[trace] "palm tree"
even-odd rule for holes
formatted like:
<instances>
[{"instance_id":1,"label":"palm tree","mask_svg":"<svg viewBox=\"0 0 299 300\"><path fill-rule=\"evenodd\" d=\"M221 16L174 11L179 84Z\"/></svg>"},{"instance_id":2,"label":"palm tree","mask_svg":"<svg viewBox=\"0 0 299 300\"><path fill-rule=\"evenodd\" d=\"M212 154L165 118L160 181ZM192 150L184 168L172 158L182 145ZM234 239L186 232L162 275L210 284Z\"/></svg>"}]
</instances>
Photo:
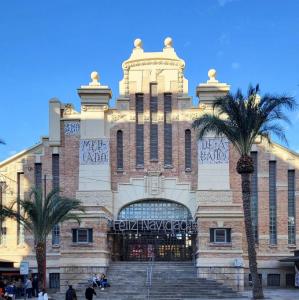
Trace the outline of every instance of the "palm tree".
<instances>
[{"instance_id":1,"label":"palm tree","mask_svg":"<svg viewBox=\"0 0 299 300\"><path fill-rule=\"evenodd\" d=\"M21 225L25 227L23 228L33 235L35 243L35 248L39 279L39 286L45 288L46 282L46 241L48 236L51 232L54 225L61 223L68 220L75 220L80 222L80 219L78 211L84 211L79 200L59 196L59 190L54 190L47 194L44 200L42 192L40 189L33 189L30 193L29 198L24 200L18 199L8 207L2 207L0 214L0 219L11 218L17 221ZM19 209L15 210L16 204Z\"/></svg>"},{"instance_id":2,"label":"palm tree","mask_svg":"<svg viewBox=\"0 0 299 300\"><path fill-rule=\"evenodd\" d=\"M271 144L270 136L274 134L279 138L286 142L283 128L278 121L283 121L290 122L284 110L291 110L295 109L296 105L294 98L285 96L275 96L268 93L262 97L259 96L259 86L254 87L250 86L246 97L242 93L239 89L235 94L230 93L217 99L214 104L213 114L205 114L197 119L193 123L193 128L197 129L199 139L209 132L213 132L217 135L225 135L238 152L240 156L236 166L237 172L241 175L242 185L242 196L246 236L247 238L249 267L252 276L253 290L253 299L264 299L262 286L258 276L254 236L253 231L250 204L251 195L250 186L251 174L254 170L253 160L250 155L251 148L257 138L263 138Z\"/></svg>"}]
</instances>

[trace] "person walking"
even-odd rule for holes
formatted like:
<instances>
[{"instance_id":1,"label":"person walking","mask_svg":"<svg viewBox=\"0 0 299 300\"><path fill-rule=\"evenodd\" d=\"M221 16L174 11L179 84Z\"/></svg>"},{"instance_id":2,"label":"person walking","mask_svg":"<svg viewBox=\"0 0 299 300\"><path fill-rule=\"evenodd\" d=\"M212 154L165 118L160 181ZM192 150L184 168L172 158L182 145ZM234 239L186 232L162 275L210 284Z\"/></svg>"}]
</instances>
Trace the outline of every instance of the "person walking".
<instances>
[{"instance_id":1,"label":"person walking","mask_svg":"<svg viewBox=\"0 0 299 300\"><path fill-rule=\"evenodd\" d=\"M93 299L93 295L96 295L96 293L93 287L93 285L91 285L87 287L85 293L85 297L87 300L91 300Z\"/></svg>"},{"instance_id":2,"label":"person walking","mask_svg":"<svg viewBox=\"0 0 299 300\"><path fill-rule=\"evenodd\" d=\"M38 294L38 300L48 300L48 295L45 289L43 287L42 291Z\"/></svg>"},{"instance_id":3,"label":"person walking","mask_svg":"<svg viewBox=\"0 0 299 300\"><path fill-rule=\"evenodd\" d=\"M25 280L24 290L25 288L25 294L26 294L28 298L32 298L32 282L30 278L27 278L26 282Z\"/></svg>"},{"instance_id":4,"label":"person walking","mask_svg":"<svg viewBox=\"0 0 299 300\"><path fill-rule=\"evenodd\" d=\"M38 278L36 274L33 278L32 283L32 293L34 297L38 297L39 293L38 284Z\"/></svg>"},{"instance_id":5,"label":"person walking","mask_svg":"<svg viewBox=\"0 0 299 300\"><path fill-rule=\"evenodd\" d=\"M69 287L67 291L66 290L66 295L65 300L77 300L77 298L76 294L75 289L73 289L72 285L69 285Z\"/></svg>"}]
</instances>

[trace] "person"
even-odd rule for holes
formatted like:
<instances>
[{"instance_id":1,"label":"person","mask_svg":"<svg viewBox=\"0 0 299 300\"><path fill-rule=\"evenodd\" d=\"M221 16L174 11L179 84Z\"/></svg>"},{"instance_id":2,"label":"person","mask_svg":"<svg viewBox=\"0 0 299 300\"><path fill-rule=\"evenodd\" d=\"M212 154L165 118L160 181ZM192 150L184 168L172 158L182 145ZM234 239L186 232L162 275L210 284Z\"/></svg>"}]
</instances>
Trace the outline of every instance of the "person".
<instances>
[{"instance_id":1,"label":"person","mask_svg":"<svg viewBox=\"0 0 299 300\"><path fill-rule=\"evenodd\" d=\"M106 276L103 272L100 279L100 286L101 290L105 290L103 289L108 286L108 281Z\"/></svg>"},{"instance_id":2,"label":"person","mask_svg":"<svg viewBox=\"0 0 299 300\"><path fill-rule=\"evenodd\" d=\"M34 297L38 297L38 278L36 274L33 278L32 283L32 293Z\"/></svg>"},{"instance_id":3,"label":"person","mask_svg":"<svg viewBox=\"0 0 299 300\"><path fill-rule=\"evenodd\" d=\"M26 294L28 298L32 298L32 282L30 278L27 278L25 282L24 288L25 290L25 294Z\"/></svg>"},{"instance_id":4,"label":"person","mask_svg":"<svg viewBox=\"0 0 299 300\"><path fill-rule=\"evenodd\" d=\"M6 286L5 291L5 295L7 300L14 300L16 296L16 288L13 283L10 283Z\"/></svg>"},{"instance_id":5,"label":"person","mask_svg":"<svg viewBox=\"0 0 299 300\"><path fill-rule=\"evenodd\" d=\"M98 286L98 276L95 274L93 274L92 278L93 286L94 288Z\"/></svg>"},{"instance_id":6,"label":"person","mask_svg":"<svg viewBox=\"0 0 299 300\"><path fill-rule=\"evenodd\" d=\"M86 289L85 293L85 297L87 300L91 300L93 299L93 295L96 295L96 293L93 287L93 285L89 285Z\"/></svg>"},{"instance_id":7,"label":"person","mask_svg":"<svg viewBox=\"0 0 299 300\"><path fill-rule=\"evenodd\" d=\"M41 292L39 292L38 296L38 300L48 300L48 295L45 289L43 288Z\"/></svg>"},{"instance_id":8,"label":"person","mask_svg":"<svg viewBox=\"0 0 299 300\"><path fill-rule=\"evenodd\" d=\"M16 297L21 297L22 293L22 281L20 277L15 283L16 289Z\"/></svg>"},{"instance_id":9,"label":"person","mask_svg":"<svg viewBox=\"0 0 299 300\"><path fill-rule=\"evenodd\" d=\"M72 285L69 285L69 287L66 293L66 295L65 300L77 300L77 298L76 294L75 289L73 289Z\"/></svg>"}]
</instances>

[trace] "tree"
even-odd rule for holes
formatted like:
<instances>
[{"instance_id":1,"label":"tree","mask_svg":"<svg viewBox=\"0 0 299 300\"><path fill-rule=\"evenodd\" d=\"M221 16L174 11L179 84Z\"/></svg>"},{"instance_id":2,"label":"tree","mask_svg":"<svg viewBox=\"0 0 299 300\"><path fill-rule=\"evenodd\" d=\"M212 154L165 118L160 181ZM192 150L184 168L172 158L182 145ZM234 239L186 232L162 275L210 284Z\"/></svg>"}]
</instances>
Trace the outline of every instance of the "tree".
<instances>
[{"instance_id":1,"label":"tree","mask_svg":"<svg viewBox=\"0 0 299 300\"><path fill-rule=\"evenodd\" d=\"M60 196L58 190L54 190L47 194L44 200L42 191L39 189L32 189L28 198L24 200L18 199L9 206L3 206L0 212L0 217L3 221L4 218L11 218L18 222L21 225L29 232L33 235L35 243L35 248L39 279L39 286L45 288L46 284L46 241L48 236L51 232L54 225L70 220L75 220L80 223L79 211L84 211L79 200ZM15 210L16 205L20 209Z\"/></svg>"},{"instance_id":2,"label":"tree","mask_svg":"<svg viewBox=\"0 0 299 300\"><path fill-rule=\"evenodd\" d=\"M198 138L202 138L207 133L212 132L218 135L225 135L238 152L240 156L236 166L237 173L241 175L242 187L242 196L246 237L247 238L249 266L252 277L253 289L253 299L264 299L262 286L258 276L254 236L253 231L250 205L251 195L250 186L251 174L254 170L253 160L250 155L251 148L257 138L261 138L271 143L271 135L275 135L286 143L286 139L283 128L278 121L285 121L290 123L289 119L286 114L286 110L293 110L297 107L294 98L285 96L278 96L266 94L262 97L259 96L259 86L254 87L250 86L246 97L239 89L235 94L230 93L217 99L214 104L212 114L205 114L194 121L192 126L198 131Z\"/></svg>"}]
</instances>

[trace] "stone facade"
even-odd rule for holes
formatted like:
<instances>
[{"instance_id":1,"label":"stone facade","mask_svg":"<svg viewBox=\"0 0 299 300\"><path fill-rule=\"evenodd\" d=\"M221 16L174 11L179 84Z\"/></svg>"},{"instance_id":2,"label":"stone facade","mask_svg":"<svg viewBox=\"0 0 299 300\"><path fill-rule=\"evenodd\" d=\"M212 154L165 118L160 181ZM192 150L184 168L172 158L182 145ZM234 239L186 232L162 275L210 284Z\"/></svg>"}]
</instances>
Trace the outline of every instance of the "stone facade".
<instances>
[{"instance_id":1,"label":"stone facade","mask_svg":"<svg viewBox=\"0 0 299 300\"><path fill-rule=\"evenodd\" d=\"M171 38L166 38L163 52L144 52L141 41L137 38L130 58L122 64L124 76L120 83L120 94L113 109L108 105L112 94L110 88L99 83L98 74L93 71L90 84L77 89L81 100L80 113L70 104L64 104L54 97L49 103L49 137L44 137L40 143L0 163L0 181L6 183L3 192L3 202L7 204L16 199L18 174L23 173L23 197L34 184L35 163L41 163L43 186L49 192L52 188L52 154L59 154L59 184L62 195L80 199L85 207L80 228L91 228L93 232L93 242L75 244L72 238L72 229L78 228L78 224L70 222L60 225L60 243L53 245L49 236L47 255L47 274L59 273L61 290L70 282L75 285L92 274L105 271L112 256L112 241L108 234L108 220L118 219L120 210L133 202L150 199L163 199L179 203L188 208L198 225L198 230L194 255L200 277L214 278L236 287L248 284L248 264L240 187L240 178L235 169L238 156L232 145L228 145L225 139L211 135L206 138L210 146L200 144L191 126L194 119L206 112L211 112L213 102L218 96L225 95L229 90L229 85L216 81L216 71L210 69L208 82L197 85L196 92L200 103L194 107L188 92L188 82L184 75L185 62L175 54ZM281 264L278 259L289 255L299 241L297 234L295 243L288 244L288 170L295 170L296 187L299 183L298 171L299 155L275 143L271 145L258 141L252 150L258 152L258 230L259 238L257 246L258 264L263 276L263 284L267 284L267 274L280 274L280 285L285 286L285 275L293 272L292 264ZM30 269L35 273L36 267L32 237L26 234L24 241L17 243L16 224L8 219L4 225L7 229L6 239L0 244L0 258L13 262L17 268L22 260L29 261ZM269 160L275 160L277 169L277 245L269 245ZM150 86L157 83L158 95L157 123L158 137L158 160L150 160ZM143 93L144 163L143 167L136 167L136 94ZM164 128L165 124L164 93L171 93L172 105L171 119L172 129L172 166L164 166ZM231 241L224 243L211 243L210 228L230 228ZM185 169L185 132L191 128L191 168ZM117 168L117 133L120 129L123 133L123 169ZM299 205L296 205L295 232L299 231ZM215 162L208 154L216 149L221 154ZM295 191L295 203L299 195Z\"/></svg>"}]
</instances>

